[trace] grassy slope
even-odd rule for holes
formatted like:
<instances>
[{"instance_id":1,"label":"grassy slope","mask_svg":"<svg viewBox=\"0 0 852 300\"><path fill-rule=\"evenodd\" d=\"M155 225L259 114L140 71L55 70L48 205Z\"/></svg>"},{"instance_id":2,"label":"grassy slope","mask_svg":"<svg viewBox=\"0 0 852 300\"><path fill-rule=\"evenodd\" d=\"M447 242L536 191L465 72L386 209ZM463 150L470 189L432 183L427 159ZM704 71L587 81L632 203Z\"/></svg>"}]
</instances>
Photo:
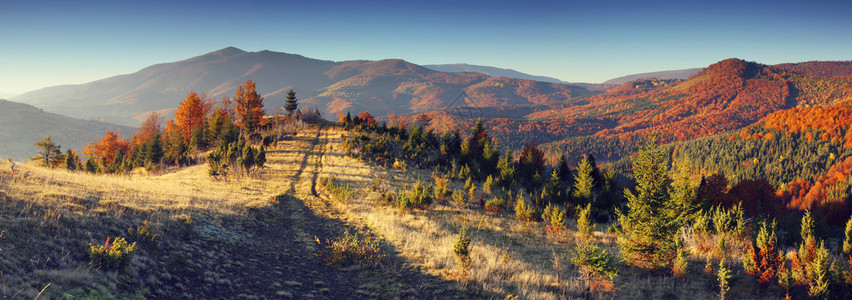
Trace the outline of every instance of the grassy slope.
<instances>
[{"instance_id":1,"label":"grassy slope","mask_svg":"<svg viewBox=\"0 0 852 300\"><path fill-rule=\"evenodd\" d=\"M418 295L455 294L454 284L409 270L393 253L379 269L355 267L337 269L319 264L314 256L317 239L334 238L347 229L359 231L359 227L312 194L320 151L316 144L318 131L314 129L289 140L270 150L268 166L259 179L244 178L227 182L214 181L207 176L206 166L196 166L161 175L136 174L124 176L93 175L46 169L17 164L13 168L9 162L0 162L0 271L0 298L33 298L47 285L43 298L57 298L61 295L136 298L297 297L344 298L353 296L386 298ZM149 220L160 241L158 249L141 249L125 272L102 272L91 267L86 256L89 243L102 243L107 237L128 236L127 229L141 224L145 220Z\"/></svg>"},{"instance_id":2,"label":"grassy slope","mask_svg":"<svg viewBox=\"0 0 852 300\"><path fill-rule=\"evenodd\" d=\"M341 130L308 131L281 143L268 154L269 166L260 178L217 183L208 177L204 166L191 167L164 175L101 176L57 171L17 165L12 175L9 163L0 163L0 188L3 192L0 251L0 296L32 298L47 284L51 284L44 294L53 299L64 293L120 296L197 298L250 296L287 297L326 296L330 297L501 298L511 294L530 299L583 298L586 287L577 269L569 264L571 246L579 242L573 222L561 237L546 236L543 225L517 222L511 214L483 214L479 209L441 201L428 210L401 214L396 209L378 205L378 193L369 189L380 178L379 189L394 190L421 179L430 181L428 172L414 171L405 172L371 166L344 156L340 141ZM702 272L703 258L696 256L684 281L674 281L665 273L650 273L618 264L620 275L616 280L616 298L715 298L715 280ZM348 227L375 234L386 242L385 251L391 255L382 268L328 268L314 262L312 237L333 237ZM102 272L89 267L85 255L88 242L100 243L108 236L126 236L126 229L145 220L150 220L162 239L159 250L142 250L125 273ZM460 273L451 250L460 226L471 226L473 233L473 265L468 274ZM318 178L335 176L341 185L350 185L355 191L355 199L344 203L333 200L315 184ZM728 295L737 298L756 298L757 287L741 274ZM617 254L614 238L602 232L602 224L590 240ZM184 225L185 215L190 217L192 225ZM739 264L731 260L728 265L737 268Z\"/></svg>"},{"instance_id":3,"label":"grassy slope","mask_svg":"<svg viewBox=\"0 0 852 300\"><path fill-rule=\"evenodd\" d=\"M571 247L585 241L576 232L576 225L572 220L566 232L557 237L545 234L544 223L528 224L516 221L511 211L497 215L483 213L480 209L441 201L428 210L402 214L395 208L376 205L380 202L378 192L371 192L369 187L375 184L375 178L380 179L379 189L393 190L420 180L431 182L430 173L422 171L403 171L372 166L344 156L340 139L331 139L328 149L332 149L323 159L324 174L334 174L341 185L349 185L356 190L356 199L342 206L348 212L360 219L376 232L384 236L407 256L430 274L460 281L471 291L483 297L502 298L511 294L524 299L556 299L584 297L585 285L577 268L570 265ZM702 272L707 253L691 257L688 274L683 280L673 280L668 272L648 272L618 263L620 275L615 281L617 291L611 297L627 299L670 298L691 299L714 299L718 288L714 273L709 275ZM471 226L473 234L472 268L467 276L461 276L452 249L461 226ZM736 298L755 298L761 293L754 282L743 274L738 254L729 253L726 257L728 267L737 270L738 275L728 296ZM618 248L612 235L605 233L606 225L599 225L598 229L588 241L599 244L617 256ZM778 290L769 289L766 293L781 297ZM456 182L454 187L459 188L462 183ZM719 263L717 255L714 267ZM331 136L340 136L336 131Z\"/></svg>"}]
</instances>

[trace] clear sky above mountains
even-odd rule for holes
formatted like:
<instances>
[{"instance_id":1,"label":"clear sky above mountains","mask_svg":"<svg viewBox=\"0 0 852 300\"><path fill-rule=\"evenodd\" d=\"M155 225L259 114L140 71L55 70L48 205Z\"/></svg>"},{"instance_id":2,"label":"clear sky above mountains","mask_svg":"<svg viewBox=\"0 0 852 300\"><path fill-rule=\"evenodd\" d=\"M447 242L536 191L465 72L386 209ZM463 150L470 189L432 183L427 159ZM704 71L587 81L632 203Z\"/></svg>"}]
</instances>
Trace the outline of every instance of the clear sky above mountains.
<instances>
[{"instance_id":1,"label":"clear sky above mountains","mask_svg":"<svg viewBox=\"0 0 852 300\"><path fill-rule=\"evenodd\" d=\"M419 64L465 63L495 66L570 81L598 82L625 74L705 66L728 57L736 57L768 64L814 60L852 60L852 1L457 1L150 1L34 1L0 1L0 92L20 93L52 85L86 82L114 75L131 73L152 64L175 61L232 46L248 51L268 50L300 54L313 58L335 60L400 58Z\"/></svg>"}]
</instances>

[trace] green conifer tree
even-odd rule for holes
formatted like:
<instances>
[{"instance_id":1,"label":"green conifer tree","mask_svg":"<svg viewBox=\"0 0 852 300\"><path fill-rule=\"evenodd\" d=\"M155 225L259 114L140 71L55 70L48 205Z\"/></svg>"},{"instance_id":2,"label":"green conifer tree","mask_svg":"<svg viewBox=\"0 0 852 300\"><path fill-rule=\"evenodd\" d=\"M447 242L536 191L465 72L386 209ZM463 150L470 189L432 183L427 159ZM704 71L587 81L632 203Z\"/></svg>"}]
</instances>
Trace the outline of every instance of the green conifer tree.
<instances>
[{"instance_id":1,"label":"green conifer tree","mask_svg":"<svg viewBox=\"0 0 852 300\"><path fill-rule=\"evenodd\" d=\"M590 159L588 155L584 155L583 159L578 164L577 176L575 178L574 191L573 196L578 206L584 206L588 203L594 203L594 198L593 189L595 185L593 174L596 167Z\"/></svg>"},{"instance_id":2,"label":"green conifer tree","mask_svg":"<svg viewBox=\"0 0 852 300\"><path fill-rule=\"evenodd\" d=\"M624 193L628 200L626 212L617 211L619 221L621 228L619 233L618 242L625 260L628 264L648 269L656 269L669 266L676 257L677 251L675 238L677 230L681 227L684 213L678 214L680 207L675 201L671 201L667 171L668 164L666 154L656 146L656 136L651 134L647 145L640 151L633 163L634 176L637 184L637 195L626 189Z\"/></svg>"},{"instance_id":3,"label":"green conifer tree","mask_svg":"<svg viewBox=\"0 0 852 300\"><path fill-rule=\"evenodd\" d=\"M298 105L297 102L296 95L293 89L290 89L287 94L285 101L285 108L288 113L288 115L292 115L296 110Z\"/></svg>"}]
</instances>

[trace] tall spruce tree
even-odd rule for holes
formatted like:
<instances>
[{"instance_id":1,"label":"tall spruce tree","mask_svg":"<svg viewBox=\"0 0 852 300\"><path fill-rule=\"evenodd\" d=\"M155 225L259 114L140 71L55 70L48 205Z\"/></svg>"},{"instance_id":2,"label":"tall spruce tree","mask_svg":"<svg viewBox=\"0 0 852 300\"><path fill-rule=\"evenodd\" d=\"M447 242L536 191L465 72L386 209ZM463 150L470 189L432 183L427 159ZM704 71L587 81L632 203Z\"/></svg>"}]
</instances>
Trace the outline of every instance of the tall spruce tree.
<instances>
[{"instance_id":1,"label":"tall spruce tree","mask_svg":"<svg viewBox=\"0 0 852 300\"><path fill-rule=\"evenodd\" d=\"M677 247L675 239L677 230L681 227L685 214L677 202L671 199L669 179L667 175L668 165L666 154L656 146L656 136L652 134L648 139L648 143L639 153L633 163L634 176L637 184L636 195L627 188L624 193L628 201L626 212L617 211L619 222L621 226L618 241L623 257L628 264L647 269L657 269L669 266L676 256L677 252Z\"/></svg>"},{"instance_id":2,"label":"tall spruce tree","mask_svg":"<svg viewBox=\"0 0 852 300\"><path fill-rule=\"evenodd\" d=\"M290 89L287 94L286 98L285 99L285 109L287 110L288 114L288 115L292 115L296 110L298 105L297 102L296 95L293 89Z\"/></svg>"}]
</instances>

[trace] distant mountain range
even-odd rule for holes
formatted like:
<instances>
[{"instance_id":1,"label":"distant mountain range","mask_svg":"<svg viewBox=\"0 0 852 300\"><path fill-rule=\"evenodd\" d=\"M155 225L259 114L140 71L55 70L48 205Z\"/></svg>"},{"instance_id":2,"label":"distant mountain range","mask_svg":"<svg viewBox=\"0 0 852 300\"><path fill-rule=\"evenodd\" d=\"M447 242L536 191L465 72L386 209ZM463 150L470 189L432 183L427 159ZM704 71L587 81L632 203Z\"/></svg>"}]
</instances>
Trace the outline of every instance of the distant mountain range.
<instances>
[{"instance_id":1,"label":"distant mountain range","mask_svg":"<svg viewBox=\"0 0 852 300\"><path fill-rule=\"evenodd\" d=\"M121 132L127 137L135 132L135 128L100 122L72 118L44 111L29 105L0 99L0 142L0 158L11 158L15 160L24 160L37 153L37 149L32 145L37 141L41 140L50 135L52 140L62 146L63 151L68 148L79 150L87 143L97 138L101 138L107 130Z\"/></svg>"},{"instance_id":2,"label":"distant mountain range","mask_svg":"<svg viewBox=\"0 0 852 300\"><path fill-rule=\"evenodd\" d=\"M674 70L643 73L630 75L614 78L603 82L602 84L609 85L620 85L632 81L642 79L687 79L703 70L705 68L692 68L688 69Z\"/></svg>"},{"instance_id":3,"label":"distant mountain range","mask_svg":"<svg viewBox=\"0 0 852 300\"><path fill-rule=\"evenodd\" d=\"M249 52L231 47L181 61L150 66L135 73L116 76L84 84L49 87L16 96L12 100L30 104L55 113L84 118L96 118L128 125L137 125L147 112L173 109L190 92L206 93L216 99L233 95L237 87L247 80L254 80L270 112L283 105L284 92L294 87L302 108L316 106L326 115L344 114L348 111L357 112L368 110L378 116L394 113L409 113L451 106L483 106L544 103L566 101L575 97L597 93L581 86L504 77L496 78L480 73L447 73L435 71L402 60L354 61L337 62L313 59L297 55L267 51Z\"/></svg>"},{"instance_id":4,"label":"distant mountain range","mask_svg":"<svg viewBox=\"0 0 852 300\"><path fill-rule=\"evenodd\" d=\"M424 65L422 66L436 71L452 73L470 72L481 73L493 77L504 77L520 79L524 79L543 82L567 84L581 86L591 90L602 90L613 85L605 84L574 82L567 82L556 78L544 76L540 76L524 73L510 69L506 69L488 66L473 65L461 63L456 64L442 64Z\"/></svg>"}]
</instances>

